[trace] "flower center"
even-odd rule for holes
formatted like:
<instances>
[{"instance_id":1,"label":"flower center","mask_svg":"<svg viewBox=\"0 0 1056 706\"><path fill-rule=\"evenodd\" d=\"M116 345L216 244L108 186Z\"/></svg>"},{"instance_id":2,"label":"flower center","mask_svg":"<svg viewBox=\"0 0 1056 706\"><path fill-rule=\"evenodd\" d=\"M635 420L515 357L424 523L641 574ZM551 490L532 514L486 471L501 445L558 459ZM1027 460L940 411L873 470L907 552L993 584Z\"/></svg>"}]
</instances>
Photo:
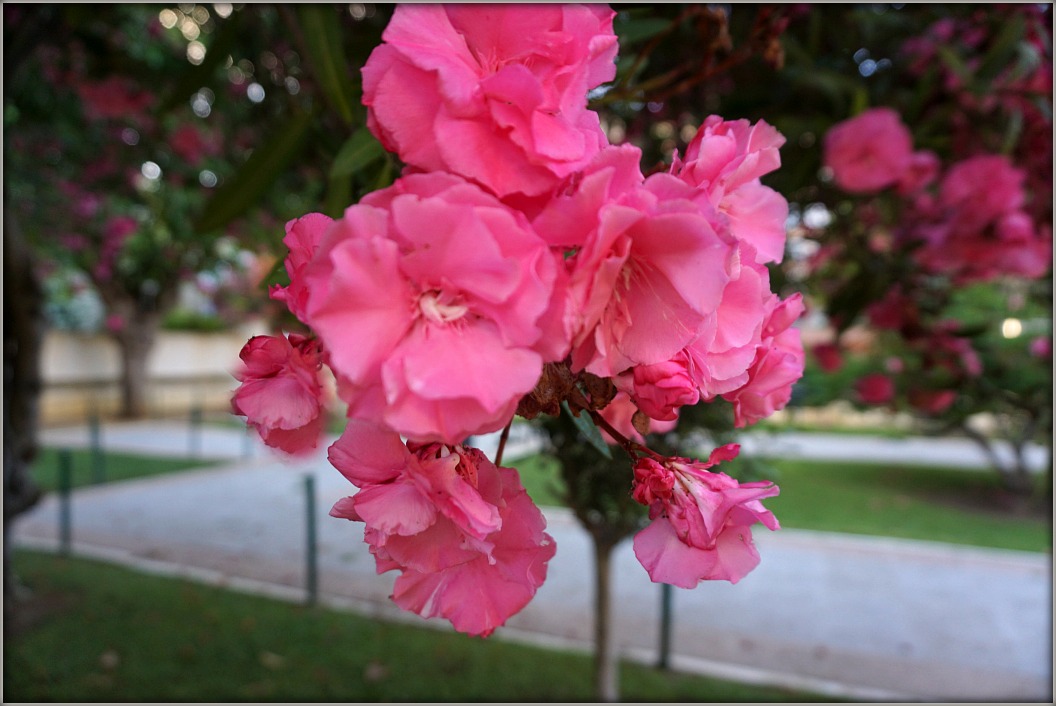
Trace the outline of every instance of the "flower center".
<instances>
[{"instance_id":1,"label":"flower center","mask_svg":"<svg viewBox=\"0 0 1056 706\"><path fill-rule=\"evenodd\" d=\"M439 290L429 290L420 295L418 303L420 312L426 319L434 323L449 323L461 319L469 310L461 295L453 294Z\"/></svg>"}]
</instances>

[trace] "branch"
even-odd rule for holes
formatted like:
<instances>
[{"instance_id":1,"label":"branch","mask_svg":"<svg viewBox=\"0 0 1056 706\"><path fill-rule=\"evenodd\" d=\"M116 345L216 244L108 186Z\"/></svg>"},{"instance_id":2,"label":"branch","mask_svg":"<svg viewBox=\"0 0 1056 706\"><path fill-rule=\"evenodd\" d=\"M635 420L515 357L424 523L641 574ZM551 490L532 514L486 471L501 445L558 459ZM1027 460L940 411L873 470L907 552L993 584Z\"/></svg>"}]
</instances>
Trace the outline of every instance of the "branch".
<instances>
[{"instance_id":1,"label":"branch","mask_svg":"<svg viewBox=\"0 0 1056 706\"><path fill-rule=\"evenodd\" d=\"M502 431L499 441L494 461L494 466L500 466L502 461L505 447L513 421L512 417L509 422L505 426Z\"/></svg>"},{"instance_id":2,"label":"branch","mask_svg":"<svg viewBox=\"0 0 1056 706\"><path fill-rule=\"evenodd\" d=\"M664 458L663 456L653 451L644 445L627 438L617 430L597 411L590 410L589 413L595 424L601 428L613 438L634 461L637 461L640 456L645 455L649 456L655 460L663 462Z\"/></svg>"}]
</instances>

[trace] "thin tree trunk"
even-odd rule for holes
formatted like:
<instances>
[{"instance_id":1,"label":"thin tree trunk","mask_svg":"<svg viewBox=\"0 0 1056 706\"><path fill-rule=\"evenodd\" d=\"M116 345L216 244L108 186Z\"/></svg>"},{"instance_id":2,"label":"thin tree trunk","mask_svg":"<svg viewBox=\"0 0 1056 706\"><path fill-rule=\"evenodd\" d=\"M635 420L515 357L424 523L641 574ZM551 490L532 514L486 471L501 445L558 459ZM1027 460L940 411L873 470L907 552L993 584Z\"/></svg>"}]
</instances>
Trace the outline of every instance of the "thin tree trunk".
<instances>
[{"instance_id":1,"label":"thin tree trunk","mask_svg":"<svg viewBox=\"0 0 1056 706\"><path fill-rule=\"evenodd\" d=\"M615 647L611 622L611 559L614 545L597 536L592 533L595 563L595 605L594 628L595 647L594 676L595 698L600 702L616 702L620 699L619 689L618 656Z\"/></svg>"},{"instance_id":2,"label":"thin tree trunk","mask_svg":"<svg viewBox=\"0 0 1056 706\"><path fill-rule=\"evenodd\" d=\"M149 375L148 367L150 354L153 348L160 321L155 314L135 316L125 323L125 328L116 336L121 356L121 406L119 414L122 418L135 419L146 417L148 411Z\"/></svg>"},{"instance_id":3,"label":"thin tree trunk","mask_svg":"<svg viewBox=\"0 0 1056 706\"><path fill-rule=\"evenodd\" d=\"M3 557L5 613L14 606L20 587L11 567L11 522L39 502L42 492L31 476L32 463L37 453L37 438L41 387L40 360L44 329L43 292L34 272L32 255L8 206L5 191L3 290L4 294L4 376L3 411L4 515Z\"/></svg>"},{"instance_id":4,"label":"thin tree trunk","mask_svg":"<svg viewBox=\"0 0 1056 706\"><path fill-rule=\"evenodd\" d=\"M119 319L110 333L118 346L121 362L120 382L121 403L118 415L129 420L145 417L149 407L149 358L157 337L164 313L172 304L177 296L175 286L165 287L151 293L131 294L112 281L94 281L106 305L109 314Z\"/></svg>"},{"instance_id":5,"label":"thin tree trunk","mask_svg":"<svg viewBox=\"0 0 1056 706\"><path fill-rule=\"evenodd\" d=\"M1026 497L1030 495L1033 489L1029 470L1026 466L1025 458L1021 448L1014 447L1015 459L1009 467L1001 461L991 441L984 435L972 428L967 423L960 426L966 435L979 446L986 456L991 466L1000 476L1006 489L1017 496Z\"/></svg>"}]
</instances>

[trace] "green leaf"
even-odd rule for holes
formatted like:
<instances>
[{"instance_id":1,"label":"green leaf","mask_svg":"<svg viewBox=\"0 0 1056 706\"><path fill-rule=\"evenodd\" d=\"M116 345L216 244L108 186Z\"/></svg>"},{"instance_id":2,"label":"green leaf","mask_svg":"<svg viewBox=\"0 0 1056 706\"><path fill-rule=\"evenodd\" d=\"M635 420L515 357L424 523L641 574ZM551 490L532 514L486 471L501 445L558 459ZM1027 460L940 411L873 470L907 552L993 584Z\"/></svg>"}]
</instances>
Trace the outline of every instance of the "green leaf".
<instances>
[{"instance_id":1,"label":"green leaf","mask_svg":"<svg viewBox=\"0 0 1056 706\"><path fill-rule=\"evenodd\" d=\"M271 141L256 148L242 167L232 178L214 192L195 225L196 231L203 232L220 229L255 205L302 148L314 116L308 112L297 112L280 129L276 130Z\"/></svg>"},{"instance_id":2,"label":"green leaf","mask_svg":"<svg viewBox=\"0 0 1056 706\"><path fill-rule=\"evenodd\" d=\"M584 438L603 456L608 459L612 458L611 450L601 435L599 430L589 415L585 413L578 415L572 413L567 401L562 401L562 409L569 415Z\"/></svg>"},{"instance_id":3,"label":"green leaf","mask_svg":"<svg viewBox=\"0 0 1056 706\"><path fill-rule=\"evenodd\" d=\"M1018 53L1018 46L1023 39L1026 27L1024 17L1011 14L1003 23L1000 31L990 48L984 56L976 74L981 83L977 88L982 91L991 90L990 82L994 79L1013 62Z\"/></svg>"},{"instance_id":4,"label":"green leaf","mask_svg":"<svg viewBox=\"0 0 1056 706\"><path fill-rule=\"evenodd\" d=\"M670 20L658 18L643 18L641 19L632 19L622 22L617 22L616 31L622 48L630 45L653 37L668 29L672 24Z\"/></svg>"},{"instance_id":5,"label":"green leaf","mask_svg":"<svg viewBox=\"0 0 1056 706\"><path fill-rule=\"evenodd\" d=\"M857 115L865 111L869 106L869 97L868 92L864 86L859 85L856 88L853 95L851 113L852 116Z\"/></svg>"},{"instance_id":6,"label":"green leaf","mask_svg":"<svg viewBox=\"0 0 1056 706\"><path fill-rule=\"evenodd\" d=\"M387 155L378 173L371 190L379 190L390 186L394 181L394 164L393 159Z\"/></svg>"},{"instance_id":7,"label":"green leaf","mask_svg":"<svg viewBox=\"0 0 1056 706\"><path fill-rule=\"evenodd\" d=\"M312 4L298 5L298 13L305 40L305 48L309 55L310 67L324 95L332 107L346 124L352 124L354 101L350 91L351 81L346 68L341 29L332 6Z\"/></svg>"},{"instance_id":8,"label":"green leaf","mask_svg":"<svg viewBox=\"0 0 1056 706\"><path fill-rule=\"evenodd\" d=\"M1021 135L1024 121L1022 111L1018 109L1013 110L1007 125L1000 153L1010 156Z\"/></svg>"},{"instance_id":9,"label":"green leaf","mask_svg":"<svg viewBox=\"0 0 1056 706\"><path fill-rule=\"evenodd\" d=\"M937 53L944 64L956 75L958 79L965 83L970 83L971 79L971 71L961 57L948 46L940 44L937 48Z\"/></svg>"},{"instance_id":10,"label":"green leaf","mask_svg":"<svg viewBox=\"0 0 1056 706\"><path fill-rule=\"evenodd\" d=\"M339 218L352 201L352 175L341 175L335 176L331 174L326 195L323 213L333 218Z\"/></svg>"},{"instance_id":11,"label":"green leaf","mask_svg":"<svg viewBox=\"0 0 1056 706\"><path fill-rule=\"evenodd\" d=\"M331 180L338 178L350 176L362 172L367 166L386 155L385 150L366 127L360 127L352 135L341 147L331 167L329 175Z\"/></svg>"}]
</instances>

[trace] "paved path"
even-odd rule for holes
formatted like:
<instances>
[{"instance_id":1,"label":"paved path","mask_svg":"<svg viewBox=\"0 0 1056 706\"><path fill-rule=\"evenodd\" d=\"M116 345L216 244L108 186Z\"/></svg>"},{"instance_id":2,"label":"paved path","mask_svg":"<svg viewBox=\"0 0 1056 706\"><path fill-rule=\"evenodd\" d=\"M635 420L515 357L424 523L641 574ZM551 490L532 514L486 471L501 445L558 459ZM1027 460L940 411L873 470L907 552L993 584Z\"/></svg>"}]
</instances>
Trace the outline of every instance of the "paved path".
<instances>
[{"instance_id":1,"label":"paved path","mask_svg":"<svg viewBox=\"0 0 1056 706\"><path fill-rule=\"evenodd\" d=\"M871 701L1052 701L1051 556L793 530L770 533L761 528L755 533L763 563L736 586L716 581L690 591L674 589L673 666L751 682L776 684ZM205 428L194 442L186 425L155 422L103 428L105 448L186 454L189 447L219 461L214 468L77 490L72 499L74 552L296 600L305 596L305 476L315 478L320 600L381 617L442 626L396 610L387 599L394 574L376 575L358 524L327 517L330 504L354 489L319 456L287 465L237 430ZM498 637L589 649L591 592L589 540L566 510L550 509L545 514L559 548L545 583L531 604L496 633ZM626 541L618 548L615 560L616 639L628 657L655 661L662 590L649 581ZM51 496L15 526L16 541L26 546L57 547L59 500ZM89 438L83 430L48 430L44 442L78 445Z\"/></svg>"}]
</instances>

